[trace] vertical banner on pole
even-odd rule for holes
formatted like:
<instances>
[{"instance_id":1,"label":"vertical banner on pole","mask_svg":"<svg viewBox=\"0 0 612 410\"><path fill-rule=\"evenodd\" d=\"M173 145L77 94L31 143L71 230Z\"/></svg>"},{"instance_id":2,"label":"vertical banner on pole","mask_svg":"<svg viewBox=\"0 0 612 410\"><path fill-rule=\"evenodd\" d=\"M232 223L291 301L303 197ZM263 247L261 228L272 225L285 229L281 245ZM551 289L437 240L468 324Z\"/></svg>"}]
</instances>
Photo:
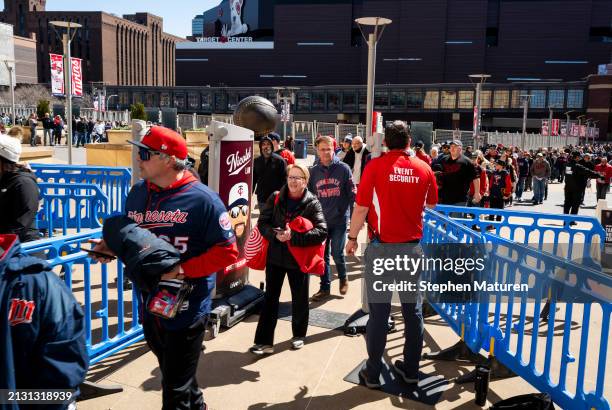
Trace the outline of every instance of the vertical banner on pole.
<instances>
[{"instance_id":1,"label":"vertical banner on pole","mask_svg":"<svg viewBox=\"0 0 612 410\"><path fill-rule=\"evenodd\" d=\"M476 134L478 129L479 117L479 113L478 106L475 105L474 107L473 118L473 135L475 139L477 136Z\"/></svg>"},{"instance_id":2,"label":"vertical banner on pole","mask_svg":"<svg viewBox=\"0 0 612 410\"><path fill-rule=\"evenodd\" d=\"M64 95L64 84L63 61L63 56L56 54L50 54L51 81L51 93L54 95Z\"/></svg>"},{"instance_id":3,"label":"vertical banner on pole","mask_svg":"<svg viewBox=\"0 0 612 410\"><path fill-rule=\"evenodd\" d=\"M542 120L541 131L541 135L544 136L548 136L549 134L549 121L547 120Z\"/></svg>"},{"instance_id":4,"label":"vertical banner on pole","mask_svg":"<svg viewBox=\"0 0 612 410\"><path fill-rule=\"evenodd\" d=\"M567 122L562 122L560 126L560 135L564 137L566 137L568 133L568 126Z\"/></svg>"},{"instance_id":5,"label":"vertical banner on pole","mask_svg":"<svg viewBox=\"0 0 612 410\"><path fill-rule=\"evenodd\" d=\"M373 111L372 120L372 134L377 133L382 133L384 132L383 123L383 118L382 113L377 111Z\"/></svg>"},{"instance_id":6,"label":"vertical banner on pole","mask_svg":"<svg viewBox=\"0 0 612 410\"><path fill-rule=\"evenodd\" d=\"M571 130L570 135L573 137L578 137L579 135L579 125L575 123L571 123Z\"/></svg>"},{"instance_id":7,"label":"vertical banner on pole","mask_svg":"<svg viewBox=\"0 0 612 410\"><path fill-rule=\"evenodd\" d=\"M580 125L579 130L579 137L586 137L586 125Z\"/></svg>"},{"instance_id":8,"label":"vertical banner on pole","mask_svg":"<svg viewBox=\"0 0 612 410\"><path fill-rule=\"evenodd\" d=\"M72 88L72 92L73 96L79 97L83 97L82 73L82 60L78 58L71 58L71 66L72 70L71 74Z\"/></svg>"},{"instance_id":9,"label":"vertical banner on pole","mask_svg":"<svg viewBox=\"0 0 612 410\"><path fill-rule=\"evenodd\" d=\"M553 119L551 123L551 135L553 136L557 136L559 135L560 121L559 119Z\"/></svg>"}]
</instances>

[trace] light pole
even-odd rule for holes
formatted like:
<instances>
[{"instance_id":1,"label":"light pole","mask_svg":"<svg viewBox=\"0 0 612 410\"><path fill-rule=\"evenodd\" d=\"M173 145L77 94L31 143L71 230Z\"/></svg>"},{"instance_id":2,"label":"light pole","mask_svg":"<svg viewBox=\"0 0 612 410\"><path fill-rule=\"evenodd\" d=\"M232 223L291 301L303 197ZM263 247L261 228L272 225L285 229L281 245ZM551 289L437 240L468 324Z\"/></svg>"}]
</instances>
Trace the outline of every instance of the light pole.
<instances>
[{"instance_id":1,"label":"light pole","mask_svg":"<svg viewBox=\"0 0 612 410\"><path fill-rule=\"evenodd\" d=\"M80 24L68 21L51 21L50 24L57 28L66 28L65 32L62 34L63 54L64 86L64 92L66 100L66 114L67 130L68 134L67 138L68 152L68 161L71 166L72 164L72 138L73 134L72 125L72 83L71 85L72 72L71 57L70 44L75 34L77 29L81 27Z\"/></svg>"},{"instance_id":2,"label":"light pole","mask_svg":"<svg viewBox=\"0 0 612 410\"><path fill-rule=\"evenodd\" d=\"M522 147L520 147L524 150L525 149L526 137L527 118L529 101L530 101L530 97L532 97L532 95L528 94L523 94L519 96L523 98L523 112L522 133Z\"/></svg>"},{"instance_id":3,"label":"light pole","mask_svg":"<svg viewBox=\"0 0 612 410\"><path fill-rule=\"evenodd\" d=\"M295 104L295 91L300 88L294 87L273 87L277 92L276 99L276 103L281 105L282 118L281 119L283 123L283 141L286 141L287 135L287 123L290 119L290 108L291 104ZM288 91L289 95L284 94L284 91Z\"/></svg>"},{"instance_id":4,"label":"light pole","mask_svg":"<svg viewBox=\"0 0 612 410\"><path fill-rule=\"evenodd\" d=\"M106 100L106 109L108 110L109 105L110 101L113 97L118 97L118 95L114 94L109 96L108 96Z\"/></svg>"},{"instance_id":5,"label":"light pole","mask_svg":"<svg viewBox=\"0 0 612 410\"><path fill-rule=\"evenodd\" d=\"M13 74L14 70L14 65L13 67L10 63L14 64L16 62L13 60L4 60L7 70L9 74L9 82L11 93L11 108L12 120L10 124L15 125L16 114L15 113L15 95L14 91L15 85Z\"/></svg>"},{"instance_id":6,"label":"light pole","mask_svg":"<svg viewBox=\"0 0 612 410\"><path fill-rule=\"evenodd\" d=\"M390 24L392 20L381 17L363 17L355 19L356 22L364 39L368 45L368 67L367 90L366 133L366 141L369 141L372 135L372 123L374 96L375 74L376 51L376 47L386 25ZM362 26L369 26L374 27L373 32L369 34L366 39Z\"/></svg>"},{"instance_id":7,"label":"light pole","mask_svg":"<svg viewBox=\"0 0 612 410\"><path fill-rule=\"evenodd\" d=\"M479 142L481 126L481 96L482 86L487 79L491 77L491 75L485 74L472 74L467 76L470 77L468 78L477 80L476 87L476 98L474 111L473 137L476 142L475 145L479 146Z\"/></svg>"}]
</instances>

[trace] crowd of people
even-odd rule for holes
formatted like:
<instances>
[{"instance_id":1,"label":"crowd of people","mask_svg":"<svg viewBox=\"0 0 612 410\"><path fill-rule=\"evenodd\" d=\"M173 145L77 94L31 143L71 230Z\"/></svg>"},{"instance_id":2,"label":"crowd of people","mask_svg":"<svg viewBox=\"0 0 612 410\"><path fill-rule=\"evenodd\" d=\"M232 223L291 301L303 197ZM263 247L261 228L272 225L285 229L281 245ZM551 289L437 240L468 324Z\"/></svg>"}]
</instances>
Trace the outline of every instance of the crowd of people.
<instances>
[{"instance_id":1,"label":"crowd of people","mask_svg":"<svg viewBox=\"0 0 612 410\"><path fill-rule=\"evenodd\" d=\"M256 227L268 243L265 253L265 297L250 353L257 355L273 354L275 346L274 335L279 313L279 301L285 275L289 281L292 303L292 349L299 350L306 344L310 303L325 301L332 294L332 258L338 278L338 293L345 296L349 290L345 257L357 252L357 237L366 222L371 242L418 244L423 235L422 216L424 208L443 204L459 206L502 208L525 200L524 193L532 191L531 204L538 205L547 199L549 183L565 183L564 213L577 213L589 180L596 179L598 198L605 198L612 175L612 166L607 163L612 147L605 144L557 149L521 150L515 147L487 146L475 150L456 139L431 147L428 154L422 141L411 142L408 125L396 120L385 128L383 155L373 159L361 136L345 135L339 147L334 137L320 135L316 141L316 159L310 168L296 161L292 152L281 144L280 137L273 132L259 140L260 154L253 162L253 194L260 212ZM169 129L153 126L135 146L138 151L137 165L143 180L132 187L127 197L125 216L174 246L179 251L178 262L162 272L156 283L185 291L184 298L162 298L153 288L139 288L145 339L157 358L162 373L163 408L206 408L196 375L217 272L238 260L237 240L227 212L218 195L206 186L207 181L192 169L184 137ZM18 162L21 151L20 135L0 135L0 204L10 204L9 211L0 214L0 291L3 297L17 299L6 286L20 266L26 266L42 279L52 274L42 261L33 268L20 250L19 243L39 238L35 225L39 196L34 175ZM66 388L78 388L88 366L81 325L73 327L71 332L40 333L29 343L21 343L19 337L13 338L11 349L16 352L41 338L62 337L58 345L70 352L36 352L45 360L69 360L74 368L54 368L55 379ZM402 359L393 363L393 369L408 384L418 383L423 376L419 371L424 329L420 298L411 302L401 300L406 333ZM370 303L366 342L368 359L359 376L368 388L380 388L381 359L385 349L390 300L383 303ZM50 285L66 310L62 313L82 325L83 313L60 280ZM110 245L119 232L104 231L104 239L95 242L93 260L108 264L117 254ZM95 123L89 132L90 119L74 118L74 145L86 144L90 134L97 132ZM47 387L48 380L25 380L18 374L10 380L13 386ZM2 326L33 326L33 322L4 314ZM36 299L37 280L23 282L29 298ZM309 283L312 272L320 276L318 290L310 297ZM42 124L54 124L56 120L45 114ZM14 367L28 365L17 360ZM150 246L143 242L141 253ZM29 126L37 126L34 116ZM52 320L40 315L36 320Z\"/></svg>"}]
</instances>

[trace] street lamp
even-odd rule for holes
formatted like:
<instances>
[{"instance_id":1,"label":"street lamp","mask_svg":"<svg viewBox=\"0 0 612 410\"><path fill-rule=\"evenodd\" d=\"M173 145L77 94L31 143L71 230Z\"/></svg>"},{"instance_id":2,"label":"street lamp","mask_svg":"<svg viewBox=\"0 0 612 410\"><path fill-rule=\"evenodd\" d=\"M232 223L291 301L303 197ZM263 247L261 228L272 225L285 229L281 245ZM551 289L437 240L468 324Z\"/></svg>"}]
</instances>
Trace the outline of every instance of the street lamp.
<instances>
[{"instance_id":1,"label":"street lamp","mask_svg":"<svg viewBox=\"0 0 612 410\"><path fill-rule=\"evenodd\" d=\"M522 133L522 149L525 149L526 137L526 131L527 119L528 107L530 99L533 95L529 94L521 94L520 97L523 98L523 112Z\"/></svg>"},{"instance_id":2,"label":"street lamp","mask_svg":"<svg viewBox=\"0 0 612 410\"><path fill-rule=\"evenodd\" d=\"M12 122L11 120L12 125L15 125L16 118L15 109L15 97L14 88L15 84L13 75L15 60L4 60L5 65L9 74L9 82L11 93L11 106Z\"/></svg>"},{"instance_id":3,"label":"street lamp","mask_svg":"<svg viewBox=\"0 0 612 410\"><path fill-rule=\"evenodd\" d=\"M273 87L277 91L276 100L276 104L281 104L281 113L282 111L281 119L283 123L283 141L286 141L287 135L287 123L290 119L290 108L291 104L295 104L295 91L299 89L298 87ZM284 94L284 91L288 91L289 95Z\"/></svg>"},{"instance_id":4,"label":"street lamp","mask_svg":"<svg viewBox=\"0 0 612 410\"><path fill-rule=\"evenodd\" d=\"M106 110L108 110L109 105L110 101L112 98L113 97L118 97L118 95L114 94L109 96L108 96L106 100Z\"/></svg>"},{"instance_id":5,"label":"street lamp","mask_svg":"<svg viewBox=\"0 0 612 410\"><path fill-rule=\"evenodd\" d=\"M65 32L62 34L63 54L64 84L64 90L66 101L66 118L68 134L67 138L68 152L68 161L71 166L72 164L72 137L73 133L72 126L72 83L71 85L72 70L70 48L70 44L78 28L82 27L80 24L68 21L51 21L50 24L56 28L66 28Z\"/></svg>"},{"instance_id":6,"label":"street lamp","mask_svg":"<svg viewBox=\"0 0 612 410\"><path fill-rule=\"evenodd\" d=\"M486 80L491 77L491 75L485 74L472 74L467 76L471 79L474 79L478 81L476 84L476 105L474 109L474 115L473 136L476 141L475 145L479 145L479 141L481 125L481 96L482 86Z\"/></svg>"},{"instance_id":7,"label":"street lamp","mask_svg":"<svg viewBox=\"0 0 612 410\"><path fill-rule=\"evenodd\" d=\"M356 22L364 39L368 45L368 68L367 91L366 131L366 141L370 140L372 133L372 124L375 76L376 46L386 26L393 22L391 19L380 17L363 17L355 19ZM370 33L366 39L362 26L370 26L374 28L372 33Z\"/></svg>"}]
</instances>

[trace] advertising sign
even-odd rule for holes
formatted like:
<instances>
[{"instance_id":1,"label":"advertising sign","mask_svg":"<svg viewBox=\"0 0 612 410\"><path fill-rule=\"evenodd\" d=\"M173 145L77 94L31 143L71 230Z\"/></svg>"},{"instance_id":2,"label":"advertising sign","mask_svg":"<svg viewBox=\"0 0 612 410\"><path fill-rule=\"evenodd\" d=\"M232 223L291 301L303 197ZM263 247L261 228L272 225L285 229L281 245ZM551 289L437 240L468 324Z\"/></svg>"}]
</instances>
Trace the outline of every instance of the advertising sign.
<instances>
[{"instance_id":1,"label":"advertising sign","mask_svg":"<svg viewBox=\"0 0 612 410\"><path fill-rule=\"evenodd\" d=\"M250 219L253 164L253 131L241 127L212 120L211 125L209 164L209 187L219 193L222 202L226 205L230 223L235 233L239 252L238 260L217 274L216 297L228 296L240 291L247 282L248 276L248 270L244 253L244 245L250 233Z\"/></svg>"},{"instance_id":2,"label":"advertising sign","mask_svg":"<svg viewBox=\"0 0 612 410\"><path fill-rule=\"evenodd\" d=\"M473 131L474 137L476 137L477 129L478 131L479 113L478 106L474 106L473 115Z\"/></svg>"},{"instance_id":3,"label":"advertising sign","mask_svg":"<svg viewBox=\"0 0 612 410\"><path fill-rule=\"evenodd\" d=\"M574 137L578 137L580 132L579 125L576 123L571 123L571 128L570 135Z\"/></svg>"},{"instance_id":4,"label":"advertising sign","mask_svg":"<svg viewBox=\"0 0 612 410\"><path fill-rule=\"evenodd\" d=\"M562 122L560 126L560 135L564 137L566 137L568 133L568 131L567 122Z\"/></svg>"},{"instance_id":5,"label":"advertising sign","mask_svg":"<svg viewBox=\"0 0 612 410\"><path fill-rule=\"evenodd\" d=\"M54 54L50 54L51 82L51 90L53 95L65 95L64 86L64 80L63 57L62 55ZM82 66L82 60L78 58L71 58L72 64L72 96L81 97L83 96Z\"/></svg>"},{"instance_id":6,"label":"advertising sign","mask_svg":"<svg viewBox=\"0 0 612 410\"><path fill-rule=\"evenodd\" d=\"M542 120L541 133L541 135L546 136L550 135L549 134L549 121L547 120Z\"/></svg>"},{"instance_id":7,"label":"advertising sign","mask_svg":"<svg viewBox=\"0 0 612 410\"><path fill-rule=\"evenodd\" d=\"M373 111L372 120L372 134L377 133L384 133L383 121L383 117L381 112L375 111Z\"/></svg>"},{"instance_id":8,"label":"advertising sign","mask_svg":"<svg viewBox=\"0 0 612 410\"><path fill-rule=\"evenodd\" d=\"M559 119L552 119L551 126L551 135L555 136L559 136L560 121Z\"/></svg>"},{"instance_id":9,"label":"advertising sign","mask_svg":"<svg viewBox=\"0 0 612 410\"><path fill-rule=\"evenodd\" d=\"M579 128L579 136L582 137L586 137L586 125L580 125Z\"/></svg>"}]
</instances>

